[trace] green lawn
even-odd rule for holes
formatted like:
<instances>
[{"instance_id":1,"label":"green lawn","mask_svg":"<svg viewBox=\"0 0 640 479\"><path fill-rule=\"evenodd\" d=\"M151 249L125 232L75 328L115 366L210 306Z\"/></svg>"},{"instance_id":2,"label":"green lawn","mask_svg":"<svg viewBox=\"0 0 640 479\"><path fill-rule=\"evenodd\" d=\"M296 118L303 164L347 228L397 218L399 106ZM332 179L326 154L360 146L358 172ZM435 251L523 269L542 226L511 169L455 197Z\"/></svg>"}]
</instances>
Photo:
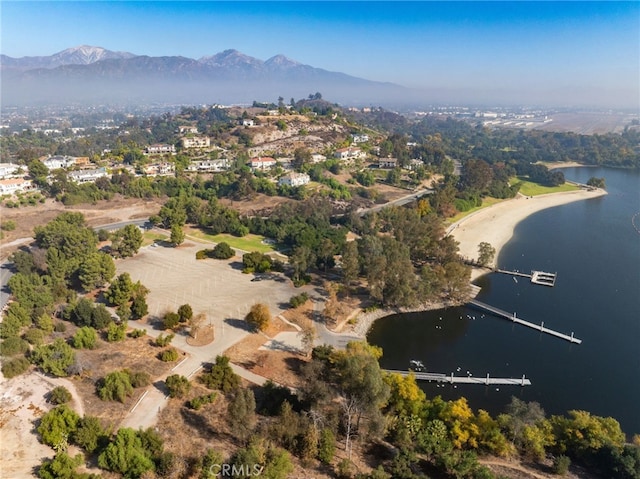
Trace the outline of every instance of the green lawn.
<instances>
[{"instance_id":1,"label":"green lawn","mask_svg":"<svg viewBox=\"0 0 640 479\"><path fill-rule=\"evenodd\" d=\"M528 181L526 177L511 178L510 184L513 184L518 181L522 182L519 192L526 196L535 196L545 194L562 192L579 190L579 187L568 183L555 187L547 187Z\"/></svg>"},{"instance_id":2,"label":"green lawn","mask_svg":"<svg viewBox=\"0 0 640 479\"><path fill-rule=\"evenodd\" d=\"M265 237L260 235L250 234L243 237L238 237L228 234L224 234L212 235L198 229L189 229L184 232L189 236L203 240L210 241L215 243L226 242L233 248L250 252L254 251L258 251L262 253L266 253L277 250L274 245L264 244Z\"/></svg>"},{"instance_id":3,"label":"green lawn","mask_svg":"<svg viewBox=\"0 0 640 479\"><path fill-rule=\"evenodd\" d=\"M473 208L467 211L458 213L458 214L452 217L447 219L447 224L452 224L473 213L481 209L488 207L505 200L504 199L500 199L489 197L484 197L483 201L481 206Z\"/></svg>"},{"instance_id":4,"label":"green lawn","mask_svg":"<svg viewBox=\"0 0 640 479\"><path fill-rule=\"evenodd\" d=\"M157 240L167 241L170 235L160 233L153 231L147 231L143 233L143 241L142 246L146 246L153 243Z\"/></svg>"}]
</instances>

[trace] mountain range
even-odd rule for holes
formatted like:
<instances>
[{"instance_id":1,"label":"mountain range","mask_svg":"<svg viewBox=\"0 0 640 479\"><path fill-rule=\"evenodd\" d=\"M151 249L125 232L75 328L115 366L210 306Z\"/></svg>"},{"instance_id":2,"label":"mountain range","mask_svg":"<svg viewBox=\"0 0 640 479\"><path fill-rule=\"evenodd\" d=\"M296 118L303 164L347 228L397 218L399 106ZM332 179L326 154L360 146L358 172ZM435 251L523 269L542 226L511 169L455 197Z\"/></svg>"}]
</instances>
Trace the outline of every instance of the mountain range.
<instances>
[{"instance_id":1,"label":"mountain range","mask_svg":"<svg viewBox=\"0 0 640 479\"><path fill-rule=\"evenodd\" d=\"M84 45L67 49L50 56L14 58L0 54L3 104L8 105L55 103L80 103L91 104L114 103L140 104L149 103L250 103L254 100L273 101L280 96L287 98L300 98L318 92L335 101L347 104L381 104L376 100L405 97L408 90L395 84L372 81L299 63L282 55L275 55L264 62L233 49L197 59L175 56L151 57Z\"/></svg>"}]
</instances>

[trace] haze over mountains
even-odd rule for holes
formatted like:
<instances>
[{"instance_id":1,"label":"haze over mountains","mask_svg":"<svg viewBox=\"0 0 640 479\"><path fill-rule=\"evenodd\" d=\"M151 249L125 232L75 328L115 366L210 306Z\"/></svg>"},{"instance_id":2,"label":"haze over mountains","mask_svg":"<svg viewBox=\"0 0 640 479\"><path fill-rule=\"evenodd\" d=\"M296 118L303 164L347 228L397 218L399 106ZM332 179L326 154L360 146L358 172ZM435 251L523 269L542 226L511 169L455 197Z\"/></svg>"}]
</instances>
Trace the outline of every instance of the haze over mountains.
<instances>
[{"instance_id":1,"label":"haze over mountains","mask_svg":"<svg viewBox=\"0 0 640 479\"><path fill-rule=\"evenodd\" d=\"M249 103L254 100L275 101L280 95L286 99L307 97L311 93L320 92L328 99L349 104L381 104L380 100L401 100L409 97L409 90L397 85L367 80L302 64L279 54L264 61L243 54L235 50L226 50L215 55L194 59L178 56L151 57L124 52L113 52L100 47L81 46L62 51L50 56L13 58L0 54L2 78L2 96L4 105L25 105L79 103L97 104L104 103L128 104L161 103Z\"/></svg>"}]
</instances>

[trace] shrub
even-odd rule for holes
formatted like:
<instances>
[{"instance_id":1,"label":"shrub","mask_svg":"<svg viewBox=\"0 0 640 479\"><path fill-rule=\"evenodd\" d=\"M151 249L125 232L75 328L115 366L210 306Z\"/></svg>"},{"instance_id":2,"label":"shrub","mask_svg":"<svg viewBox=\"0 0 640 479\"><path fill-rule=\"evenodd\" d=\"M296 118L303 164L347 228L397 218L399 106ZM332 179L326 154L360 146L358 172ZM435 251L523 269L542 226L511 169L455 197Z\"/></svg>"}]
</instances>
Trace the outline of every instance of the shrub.
<instances>
[{"instance_id":1,"label":"shrub","mask_svg":"<svg viewBox=\"0 0 640 479\"><path fill-rule=\"evenodd\" d=\"M165 383L169 391L170 397L175 398L180 398L185 396L189 391L191 387L189 380L185 377L177 374L173 374L166 378Z\"/></svg>"},{"instance_id":2,"label":"shrub","mask_svg":"<svg viewBox=\"0 0 640 479\"><path fill-rule=\"evenodd\" d=\"M24 339L30 344L36 346L41 345L44 341L45 333L40 329L35 328L31 328L26 331L24 335Z\"/></svg>"},{"instance_id":3,"label":"shrub","mask_svg":"<svg viewBox=\"0 0 640 479\"><path fill-rule=\"evenodd\" d=\"M564 475L568 472L571 462L570 458L564 455L560 455L555 457L553 463L553 472L558 475Z\"/></svg>"},{"instance_id":4,"label":"shrub","mask_svg":"<svg viewBox=\"0 0 640 479\"><path fill-rule=\"evenodd\" d=\"M11 231L15 230L16 226L16 225L15 221L11 220L7 220L1 223L0 224L0 229L4 231Z\"/></svg>"},{"instance_id":5,"label":"shrub","mask_svg":"<svg viewBox=\"0 0 640 479\"><path fill-rule=\"evenodd\" d=\"M95 329L88 326L84 326L78 330L72 339L72 344L74 348L79 349L94 349L96 345L97 341L97 333Z\"/></svg>"},{"instance_id":6,"label":"shrub","mask_svg":"<svg viewBox=\"0 0 640 479\"><path fill-rule=\"evenodd\" d=\"M195 410L199 410L204 404L208 404L213 402L218 394L214 392L207 395L202 395L192 399L187 404L188 407Z\"/></svg>"},{"instance_id":7,"label":"shrub","mask_svg":"<svg viewBox=\"0 0 640 479\"><path fill-rule=\"evenodd\" d=\"M75 353L71 347L62 340L64 339L58 338L53 343L36 347L31 355L32 362L41 367L46 372L58 376L68 376L67 370L75 361Z\"/></svg>"},{"instance_id":8,"label":"shrub","mask_svg":"<svg viewBox=\"0 0 640 479\"><path fill-rule=\"evenodd\" d=\"M0 344L0 354L5 357L10 356L14 356L19 354L23 354L29 349L29 345L26 341L21 338L16 336L12 336L5 339Z\"/></svg>"},{"instance_id":9,"label":"shrub","mask_svg":"<svg viewBox=\"0 0 640 479\"><path fill-rule=\"evenodd\" d=\"M165 330L168 329L172 329L176 327L179 323L180 319L180 317L177 313L173 312L169 312L167 313L166 313L163 319L163 327Z\"/></svg>"},{"instance_id":10,"label":"shrub","mask_svg":"<svg viewBox=\"0 0 640 479\"><path fill-rule=\"evenodd\" d=\"M43 443L56 448L66 444L68 436L76 430L79 419L78 414L67 406L63 404L54 408L43 416L37 430L42 439Z\"/></svg>"},{"instance_id":11,"label":"shrub","mask_svg":"<svg viewBox=\"0 0 640 479\"><path fill-rule=\"evenodd\" d=\"M165 337L162 333L155 339L155 344L160 347L164 347L169 345L175 336L174 334L170 334L166 336Z\"/></svg>"},{"instance_id":12,"label":"shrub","mask_svg":"<svg viewBox=\"0 0 640 479\"><path fill-rule=\"evenodd\" d=\"M296 308L304 304L308 301L309 297L307 293L306 292L298 295L296 295L290 298L290 304L292 308Z\"/></svg>"},{"instance_id":13,"label":"shrub","mask_svg":"<svg viewBox=\"0 0 640 479\"><path fill-rule=\"evenodd\" d=\"M269 308L266 304L261 303L257 303L252 306L250 311L245 317L245 321L252 327L256 330L263 331L267 328L271 319L271 314Z\"/></svg>"},{"instance_id":14,"label":"shrub","mask_svg":"<svg viewBox=\"0 0 640 479\"><path fill-rule=\"evenodd\" d=\"M130 337L133 338L139 338L145 336L147 332L143 329L133 329L129 334Z\"/></svg>"},{"instance_id":15,"label":"shrub","mask_svg":"<svg viewBox=\"0 0 640 479\"><path fill-rule=\"evenodd\" d=\"M130 375L127 370L110 372L100 383L98 387L98 394L101 399L107 401L118 401L123 403L133 392L133 388Z\"/></svg>"},{"instance_id":16,"label":"shrub","mask_svg":"<svg viewBox=\"0 0 640 479\"><path fill-rule=\"evenodd\" d=\"M141 372L130 373L130 380L131 384L134 388L145 387L151 384L151 377L147 372L139 371Z\"/></svg>"},{"instance_id":17,"label":"shrub","mask_svg":"<svg viewBox=\"0 0 640 479\"><path fill-rule=\"evenodd\" d=\"M211 367L209 371L204 373L201 377L201 381L210 389L219 389L226 393L230 392L238 388L240 384L240 378L232 369L229 364L230 359L226 356L217 356L215 362Z\"/></svg>"},{"instance_id":18,"label":"shrub","mask_svg":"<svg viewBox=\"0 0 640 479\"><path fill-rule=\"evenodd\" d=\"M175 348L171 348L164 351L160 354L160 359L164 362L172 362L177 360L179 356L178 352Z\"/></svg>"},{"instance_id":19,"label":"shrub","mask_svg":"<svg viewBox=\"0 0 640 479\"><path fill-rule=\"evenodd\" d=\"M2 363L1 371L5 378L10 379L19 375L27 371L30 365L29 361L24 357L16 358L4 361Z\"/></svg>"},{"instance_id":20,"label":"shrub","mask_svg":"<svg viewBox=\"0 0 640 479\"><path fill-rule=\"evenodd\" d=\"M108 342L116 342L124 340L126 336L127 325L126 322L119 325L112 323L108 325L106 337Z\"/></svg>"},{"instance_id":21,"label":"shrub","mask_svg":"<svg viewBox=\"0 0 640 479\"><path fill-rule=\"evenodd\" d=\"M225 242L220 242L222 243L218 243L212 251L211 256L216 259L229 259L235 255L235 251L231 248L229 244Z\"/></svg>"},{"instance_id":22,"label":"shrub","mask_svg":"<svg viewBox=\"0 0 640 479\"><path fill-rule=\"evenodd\" d=\"M192 307L188 304L184 304L179 307L177 313L179 316L179 322L186 322L192 318L193 316L193 312Z\"/></svg>"},{"instance_id":23,"label":"shrub","mask_svg":"<svg viewBox=\"0 0 640 479\"><path fill-rule=\"evenodd\" d=\"M66 330L67 328L65 323L60 321L59 321L55 323L54 327L54 331L57 332L63 333L67 331Z\"/></svg>"},{"instance_id":24,"label":"shrub","mask_svg":"<svg viewBox=\"0 0 640 479\"><path fill-rule=\"evenodd\" d=\"M71 393L63 386L57 386L49 393L48 402L53 404L58 405L64 404L70 401L72 397Z\"/></svg>"},{"instance_id":25,"label":"shrub","mask_svg":"<svg viewBox=\"0 0 640 479\"><path fill-rule=\"evenodd\" d=\"M107 432L102 426L98 418L93 416L85 416L79 420L76 431L72 435L72 441L86 451L90 453L94 452L100 444L108 441Z\"/></svg>"}]
</instances>

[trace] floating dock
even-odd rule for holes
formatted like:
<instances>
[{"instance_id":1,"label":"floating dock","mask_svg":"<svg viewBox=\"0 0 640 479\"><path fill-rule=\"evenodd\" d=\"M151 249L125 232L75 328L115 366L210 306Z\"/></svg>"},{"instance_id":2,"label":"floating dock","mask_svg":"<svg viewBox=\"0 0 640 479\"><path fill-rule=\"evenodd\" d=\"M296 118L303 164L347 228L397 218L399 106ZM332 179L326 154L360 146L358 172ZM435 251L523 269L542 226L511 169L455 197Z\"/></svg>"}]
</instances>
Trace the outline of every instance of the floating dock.
<instances>
[{"instance_id":1,"label":"floating dock","mask_svg":"<svg viewBox=\"0 0 640 479\"><path fill-rule=\"evenodd\" d=\"M510 313L477 300L471 300L468 304L482 310L511 321L541 332L547 334L566 340L572 343L581 344L582 340L574 337L574 333L567 335L545 327L543 322L539 325L524 320L517 317L515 311L514 313Z\"/></svg>"},{"instance_id":2,"label":"floating dock","mask_svg":"<svg viewBox=\"0 0 640 479\"><path fill-rule=\"evenodd\" d=\"M556 281L557 273L551 273L540 271L531 271L531 274L523 273L516 271L505 270L499 269L495 269L494 272L510 275L516 277L525 277L530 279L531 283L536 284L552 287L554 286Z\"/></svg>"},{"instance_id":3,"label":"floating dock","mask_svg":"<svg viewBox=\"0 0 640 479\"><path fill-rule=\"evenodd\" d=\"M448 375L440 373L435 373L411 371L393 370L383 370L386 372L399 374L403 376L407 376L411 373L419 380L433 381L454 384L468 384L495 385L510 385L527 386L531 385L531 381L523 375L522 378L497 378L492 377L488 374L484 377L462 376L456 376L452 373Z\"/></svg>"}]
</instances>

